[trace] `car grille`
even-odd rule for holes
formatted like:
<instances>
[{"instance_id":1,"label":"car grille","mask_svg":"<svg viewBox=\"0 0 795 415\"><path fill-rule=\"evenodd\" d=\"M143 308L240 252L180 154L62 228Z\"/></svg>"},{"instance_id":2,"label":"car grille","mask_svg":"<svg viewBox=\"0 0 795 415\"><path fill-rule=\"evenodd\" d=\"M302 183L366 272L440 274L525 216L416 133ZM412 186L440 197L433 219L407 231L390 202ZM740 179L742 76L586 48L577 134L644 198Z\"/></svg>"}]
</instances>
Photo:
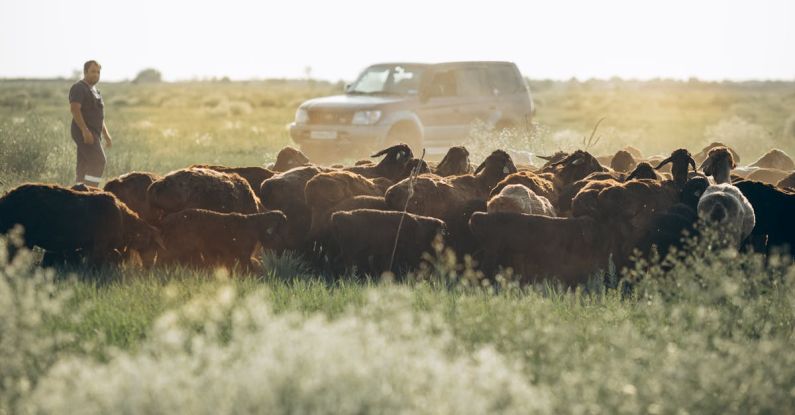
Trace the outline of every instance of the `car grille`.
<instances>
[{"instance_id":1,"label":"car grille","mask_svg":"<svg viewBox=\"0 0 795 415\"><path fill-rule=\"evenodd\" d=\"M353 114L351 111L315 110L309 110L308 114L309 116L309 124L322 124L343 125L350 124Z\"/></svg>"}]
</instances>

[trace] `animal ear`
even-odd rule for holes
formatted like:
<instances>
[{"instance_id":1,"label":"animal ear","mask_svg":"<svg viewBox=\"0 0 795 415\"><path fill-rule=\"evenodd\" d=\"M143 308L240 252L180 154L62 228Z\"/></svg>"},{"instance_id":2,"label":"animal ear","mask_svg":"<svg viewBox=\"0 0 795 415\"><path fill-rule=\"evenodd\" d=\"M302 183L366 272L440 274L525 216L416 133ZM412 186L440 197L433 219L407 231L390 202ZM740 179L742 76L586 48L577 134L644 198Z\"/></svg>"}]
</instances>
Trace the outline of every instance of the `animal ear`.
<instances>
[{"instance_id":1,"label":"animal ear","mask_svg":"<svg viewBox=\"0 0 795 415\"><path fill-rule=\"evenodd\" d=\"M537 157L544 160L550 161L554 158L552 156L548 156L538 155L535 157Z\"/></svg>"},{"instance_id":2,"label":"animal ear","mask_svg":"<svg viewBox=\"0 0 795 415\"><path fill-rule=\"evenodd\" d=\"M584 163L584 159L581 157L577 158L572 162L572 165L580 165Z\"/></svg>"},{"instance_id":3,"label":"animal ear","mask_svg":"<svg viewBox=\"0 0 795 415\"><path fill-rule=\"evenodd\" d=\"M635 177L639 170L635 169L626 177L624 181L627 182L635 178ZM659 166L658 167L659 169Z\"/></svg>"},{"instance_id":4,"label":"animal ear","mask_svg":"<svg viewBox=\"0 0 795 415\"><path fill-rule=\"evenodd\" d=\"M671 162L671 157L669 157L659 163L659 164L653 169L658 170L665 165Z\"/></svg>"},{"instance_id":5,"label":"animal ear","mask_svg":"<svg viewBox=\"0 0 795 415\"><path fill-rule=\"evenodd\" d=\"M689 163L692 167L694 171L697 171L696 163L694 159L690 156L688 156L688 161Z\"/></svg>"}]
</instances>

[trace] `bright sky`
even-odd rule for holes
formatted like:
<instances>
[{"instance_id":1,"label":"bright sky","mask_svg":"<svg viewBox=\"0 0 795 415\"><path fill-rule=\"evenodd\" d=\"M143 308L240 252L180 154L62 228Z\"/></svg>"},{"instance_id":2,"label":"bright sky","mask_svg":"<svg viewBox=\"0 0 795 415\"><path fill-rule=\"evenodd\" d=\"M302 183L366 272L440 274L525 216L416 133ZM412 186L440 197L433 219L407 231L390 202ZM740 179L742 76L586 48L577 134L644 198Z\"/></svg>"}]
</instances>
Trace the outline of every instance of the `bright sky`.
<instances>
[{"instance_id":1,"label":"bright sky","mask_svg":"<svg viewBox=\"0 0 795 415\"><path fill-rule=\"evenodd\" d=\"M352 80L365 65L386 61L508 60L516 62L527 77L560 79L620 76L645 79L653 77L719 79L795 79L795 0L659 0L621 0L461 1L405 0L388 2L342 0L266 1L223 0L214 2L150 0L0 0L0 77L45 77L68 76L86 60L97 59L103 66L103 80L129 79L146 66L159 69L168 81L226 75L233 79L303 77L305 68L311 66L313 78Z\"/></svg>"}]
</instances>

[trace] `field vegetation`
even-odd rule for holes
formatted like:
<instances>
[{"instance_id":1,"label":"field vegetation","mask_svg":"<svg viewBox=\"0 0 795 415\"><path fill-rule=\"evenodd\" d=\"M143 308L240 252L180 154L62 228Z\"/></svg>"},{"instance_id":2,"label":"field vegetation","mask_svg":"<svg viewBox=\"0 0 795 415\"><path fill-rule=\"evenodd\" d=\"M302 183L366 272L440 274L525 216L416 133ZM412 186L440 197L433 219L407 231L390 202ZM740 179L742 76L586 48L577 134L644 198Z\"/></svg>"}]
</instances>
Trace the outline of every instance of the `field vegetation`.
<instances>
[{"instance_id":1,"label":"field vegetation","mask_svg":"<svg viewBox=\"0 0 795 415\"><path fill-rule=\"evenodd\" d=\"M631 270L606 269L585 286L568 291L552 283L519 288L507 270L492 283L484 283L471 263L439 248L424 271L399 284L353 272L335 279L316 271L294 253L261 258L266 270L254 274L174 268L40 269L40 252L24 252L11 263L0 248L0 414L33 413L474 413L788 413L795 405L795 269L789 258L717 250L707 235L669 258L640 262ZM720 83L614 80L577 82L531 81L539 113L534 123L500 135L476 125L465 142L476 158L500 146L535 153L577 148L598 119L605 116L593 153L606 154L630 144L648 154L665 153L683 145L695 152L710 141L723 141L739 150L744 165L774 146L795 155L795 83ZM195 163L258 165L272 161L277 151L290 142L286 128L301 100L342 90L339 84L277 80L252 82L200 82L165 84L100 84L115 145L108 152L107 178L138 169L163 173ZM0 191L30 180L72 184L75 153L69 133L68 81L0 81ZM18 243L14 234L0 241L1 245Z\"/></svg>"}]
</instances>

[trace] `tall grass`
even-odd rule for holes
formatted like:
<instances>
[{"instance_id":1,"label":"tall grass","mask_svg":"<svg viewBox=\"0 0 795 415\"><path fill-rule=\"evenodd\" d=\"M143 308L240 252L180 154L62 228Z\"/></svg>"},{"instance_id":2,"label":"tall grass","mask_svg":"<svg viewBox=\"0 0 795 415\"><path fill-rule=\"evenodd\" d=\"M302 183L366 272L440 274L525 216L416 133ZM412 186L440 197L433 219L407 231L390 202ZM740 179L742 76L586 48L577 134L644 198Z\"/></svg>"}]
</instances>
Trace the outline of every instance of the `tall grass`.
<instances>
[{"instance_id":1,"label":"tall grass","mask_svg":"<svg viewBox=\"0 0 795 415\"><path fill-rule=\"evenodd\" d=\"M325 282L321 277L289 279L275 274L248 277L213 273L192 275L185 270L122 271L116 280L102 284L69 279L57 283L27 260L1 266L4 286L18 288L0 290L0 304L16 304L0 314L5 382L22 386L0 392L8 413L256 413L266 409L272 413L676 413L768 413L785 411L795 405L795 358L792 337L795 320L795 268L787 259L716 250L710 243L696 243L665 261L642 262L626 276L634 281L632 292L607 288L569 291L535 287L497 290L463 282L464 268L451 269L445 258L431 268L459 282L439 285L430 278L407 285L385 283ZM22 361L36 370L6 370ZM303 266L290 259L299 273ZM30 323L17 324L22 315Z\"/></svg>"}]
</instances>

